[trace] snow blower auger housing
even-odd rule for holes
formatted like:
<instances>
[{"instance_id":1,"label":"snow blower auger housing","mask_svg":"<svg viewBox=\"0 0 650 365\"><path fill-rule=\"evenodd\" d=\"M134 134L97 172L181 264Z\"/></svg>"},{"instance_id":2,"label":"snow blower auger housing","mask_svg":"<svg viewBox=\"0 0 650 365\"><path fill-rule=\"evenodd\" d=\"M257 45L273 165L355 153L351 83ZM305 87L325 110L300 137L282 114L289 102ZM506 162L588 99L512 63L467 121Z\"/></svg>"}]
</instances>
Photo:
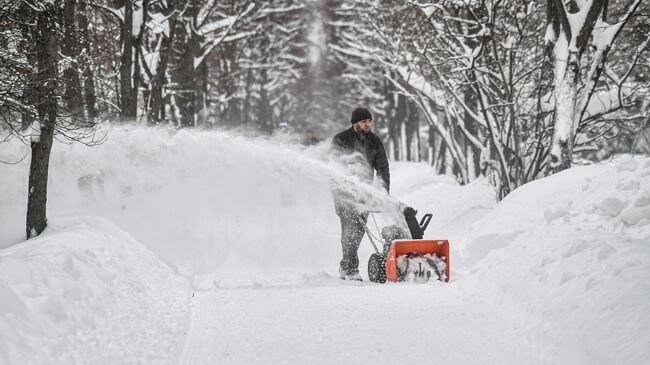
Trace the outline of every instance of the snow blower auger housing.
<instances>
[{"instance_id":1,"label":"snow blower auger housing","mask_svg":"<svg viewBox=\"0 0 650 365\"><path fill-rule=\"evenodd\" d=\"M368 276L370 281L379 283L403 281L413 279L425 282L431 278L446 282L450 280L449 244L448 240L424 240L423 235L433 215L429 213L424 215L419 223L416 218L416 211L408 206L403 212L411 235L411 239L405 239L406 235L403 229L396 226L385 226L381 231L382 250L380 251L375 240L379 240L365 227L368 236L376 252L370 256L368 264Z\"/></svg>"}]
</instances>

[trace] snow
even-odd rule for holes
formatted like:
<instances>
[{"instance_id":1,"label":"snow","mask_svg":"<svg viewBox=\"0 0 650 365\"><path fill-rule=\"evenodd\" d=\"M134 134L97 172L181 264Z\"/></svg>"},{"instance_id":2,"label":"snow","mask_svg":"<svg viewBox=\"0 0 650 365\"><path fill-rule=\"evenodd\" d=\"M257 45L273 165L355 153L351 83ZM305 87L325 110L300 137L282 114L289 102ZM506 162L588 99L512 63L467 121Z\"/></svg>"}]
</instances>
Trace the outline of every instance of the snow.
<instances>
[{"instance_id":1,"label":"snow","mask_svg":"<svg viewBox=\"0 0 650 365\"><path fill-rule=\"evenodd\" d=\"M618 31L623 24L622 22L614 25L610 25L603 21L599 18L596 23L594 29L592 33L592 43L596 49L603 50L607 49L611 46Z\"/></svg>"},{"instance_id":2,"label":"snow","mask_svg":"<svg viewBox=\"0 0 650 365\"><path fill-rule=\"evenodd\" d=\"M542 317L536 324L547 338L562 338L567 348L583 349L584 362L609 363L613 362L642 363L647 356L648 326L649 322L647 298L650 293L648 282L650 267L646 261L649 255L650 215L639 208L622 203L647 194L650 184L642 169L629 170L635 160L627 158L608 165L577 167L558 175L528 184L512 193L486 218L473 227L474 241L466 248L470 257L478 251L472 248L480 242L489 245L496 241L503 247L498 251L488 253L474 270L476 274L489 276L491 281L498 282L499 291L512 297ZM539 207L558 210L564 208L560 218L548 222L540 216ZM614 353L597 345L605 341L615 349L624 349L626 354ZM638 189L626 190L622 183L640 179ZM644 216L630 226L623 214ZM614 327L624 323L626 329L620 331ZM481 276L472 275L472 281Z\"/></svg>"},{"instance_id":3,"label":"snow","mask_svg":"<svg viewBox=\"0 0 650 365\"><path fill-rule=\"evenodd\" d=\"M587 16L591 8L592 3L586 4L578 5L579 11L575 13L570 13L565 4L565 11L566 17L569 23L570 29L571 39L568 47L571 52L578 52L577 38L584 26L587 19Z\"/></svg>"},{"instance_id":4,"label":"snow","mask_svg":"<svg viewBox=\"0 0 650 365\"><path fill-rule=\"evenodd\" d=\"M36 120L31 123L27 132L28 132L28 136L25 137L30 140L31 143L36 143L40 141L40 137L42 124L38 121L37 122Z\"/></svg>"},{"instance_id":5,"label":"snow","mask_svg":"<svg viewBox=\"0 0 650 365\"><path fill-rule=\"evenodd\" d=\"M407 255L401 255L396 258L396 265L399 271L404 277L404 281L427 282L435 282L436 280L445 281L446 279L445 271L446 265L444 259L446 257L438 258L436 254L424 254L426 255L410 257Z\"/></svg>"},{"instance_id":6,"label":"snow","mask_svg":"<svg viewBox=\"0 0 650 365\"><path fill-rule=\"evenodd\" d=\"M318 13L314 18L309 25L307 37L308 45L307 58L309 61L311 67L314 67L318 63L322 56L326 51L325 45L326 43L326 38L324 28L323 20L321 15Z\"/></svg>"},{"instance_id":7,"label":"snow","mask_svg":"<svg viewBox=\"0 0 650 365\"><path fill-rule=\"evenodd\" d=\"M211 22L205 25L200 28L200 34L203 36L209 35L211 33L215 32L224 28L230 28L234 26L236 22L239 18L239 14L234 16L229 16L224 18L217 21Z\"/></svg>"},{"instance_id":8,"label":"snow","mask_svg":"<svg viewBox=\"0 0 650 365\"><path fill-rule=\"evenodd\" d=\"M553 26L553 24L552 24L547 25L547 26L545 34L544 39L546 42L555 42L557 38L557 36L555 33Z\"/></svg>"},{"instance_id":9,"label":"snow","mask_svg":"<svg viewBox=\"0 0 650 365\"><path fill-rule=\"evenodd\" d=\"M48 228L41 236L0 251L0 364L45 363L51 364L137 362L144 363L170 363L183 342L190 291L189 284L143 246L107 220L95 217L74 216L50 219Z\"/></svg>"},{"instance_id":10,"label":"snow","mask_svg":"<svg viewBox=\"0 0 650 365\"><path fill-rule=\"evenodd\" d=\"M419 4L420 8L427 18L430 18L436 10L444 10L444 7L438 4L430 3L426 3L428 4Z\"/></svg>"},{"instance_id":11,"label":"snow","mask_svg":"<svg viewBox=\"0 0 650 365\"><path fill-rule=\"evenodd\" d=\"M167 18L164 14L156 12L149 12L147 17L150 17L150 21L148 22L148 26L151 27L153 34L163 34L168 37L170 32L169 26L169 22Z\"/></svg>"},{"instance_id":12,"label":"snow","mask_svg":"<svg viewBox=\"0 0 650 365\"><path fill-rule=\"evenodd\" d=\"M56 143L52 150L48 229L39 237L23 242L28 162L0 166L0 247L0 353L0 363L260 363L364 364L370 362L419 363L433 359L454 364L644 363L650 354L650 158L623 156L602 164L575 167L520 187L497 205L492 189L482 179L461 187L450 177L438 175L423 163L391 163L392 195L424 213L434 213L424 238L451 240L451 282L371 284L337 280L340 226L329 193L328 177L338 171L325 158L328 142L307 149L263 139L252 139L225 132L106 126L109 140L94 148ZM15 140L0 144L1 160L18 160L29 149ZM367 279L365 263L373 248L365 238L360 248L361 274ZM380 227L391 221L380 217Z\"/></svg>"},{"instance_id":13,"label":"snow","mask_svg":"<svg viewBox=\"0 0 650 365\"><path fill-rule=\"evenodd\" d=\"M620 106L619 97L619 92L622 91L623 96L629 92L629 88L624 85L622 90L616 89L600 91L596 91L592 96L588 104L585 115L585 118L593 117L614 110Z\"/></svg>"},{"instance_id":14,"label":"snow","mask_svg":"<svg viewBox=\"0 0 650 365\"><path fill-rule=\"evenodd\" d=\"M566 73L571 72L568 68L570 61L569 57L577 57L574 53L570 52L571 46L567 41L566 37L562 29L554 45L554 52L555 58L554 62L555 84L554 89L556 113L553 134L553 139L550 154L559 160L561 155L560 146L560 142L570 141L577 125L574 120L574 115L576 100L576 87L572 79L571 75L567 76Z\"/></svg>"},{"instance_id":15,"label":"snow","mask_svg":"<svg viewBox=\"0 0 650 365\"><path fill-rule=\"evenodd\" d=\"M245 16L256 7L255 3L249 3L246 9L241 9L241 12L235 15L228 16L220 12L218 16L223 16L223 18L214 22L211 16L214 16L214 11L217 5L216 0L211 0L210 5L199 7L199 13L196 20L196 24L199 24L200 28L198 31L202 36L210 36L210 34L224 28L232 28L238 20Z\"/></svg>"},{"instance_id":16,"label":"snow","mask_svg":"<svg viewBox=\"0 0 650 365\"><path fill-rule=\"evenodd\" d=\"M132 26L131 33L133 37L138 37L142 28L143 19L144 15L144 9L143 4L134 4L133 9L132 22Z\"/></svg>"},{"instance_id":17,"label":"snow","mask_svg":"<svg viewBox=\"0 0 650 365\"><path fill-rule=\"evenodd\" d=\"M611 25L605 22L600 17L596 22L595 27L592 33L592 44L599 50L604 50L609 48L613 43L616 36L620 29L626 22L634 12L642 0L635 0L634 2L629 4L627 12L620 19L616 24Z\"/></svg>"},{"instance_id":18,"label":"snow","mask_svg":"<svg viewBox=\"0 0 650 365\"><path fill-rule=\"evenodd\" d=\"M160 53L159 51L162 44L162 36L158 42L156 47L156 51L143 54L142 60L146 63L147 67L152 73L154 76L158 69L160 62ZM150 82L148 74L145 72L143 75L145 81Z\"/></svg>"},{"instance_id":19,"label":"snow","mask_svg":"<svg viewBox=\"0 0 650 365\"><path fill-rule=\"evenodd\" d=\"M442 100L444 97L440 90L435 88L432 84L427 81L426 78L419 74L415 71L405 66L398 66L396 70L405 81L411 86L425 95L432 100Z\"/></svg>"}]
</instances>

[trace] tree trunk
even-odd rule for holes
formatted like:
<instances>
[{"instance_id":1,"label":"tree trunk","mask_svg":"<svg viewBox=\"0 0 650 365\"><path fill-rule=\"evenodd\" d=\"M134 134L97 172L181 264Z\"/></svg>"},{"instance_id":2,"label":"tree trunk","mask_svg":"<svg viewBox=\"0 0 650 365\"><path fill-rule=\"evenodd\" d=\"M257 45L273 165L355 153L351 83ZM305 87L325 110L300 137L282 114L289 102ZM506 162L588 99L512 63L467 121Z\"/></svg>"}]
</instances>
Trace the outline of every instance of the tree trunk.
<instances>
[{"instance_id":1,"label":"tree trunk","mask_svg":"<svg viewBox=\"0 0 650 365\"><path fill-rule=\"evenodd\" d=\"M429 165L433 166L435 165L436 157L436 146L435 129L432 125L428 125L428 150L427 161Z\"/></svg>"},{"instance_id":2,"label":"tree trunk","mask_svg":"<svg viewBox=\"0 0 650 365\"><path fill-rule=\"evenodd\" d=\"M120 117L122 121L131 120L135 119L134 106L135 102L133 92L133 47L134 43L132 27L133 27L133 0L124 0L124 19L120 29L121 31L120 36L122 47L122 51L120 69Z\"/></svg>"},{"instance_id":3,"label":"tree trunk","mask_svg":"<svg viewBox=\"0 0 650 365\"><path fill-rule=\"evenodd\" d=\"M195 87L194 48L193 31L189 25L193 22L192 12L196 9L194 6L188 5L183 13L183 17L176 23L175 35L172 46L173 48L173 54L171 74L173 88L172 99L172 103L176 109L175 117L174 118L180 127L190 127L195 126L196 102ZM180 2L177 6L184 6Z\"/></svg>"},{"instance_id":4,"label":"tree trunk","mask_svg":"<svg viewBox=\"0 0 650 365\"><path fill-rule=\"evenodd\" d=\"M80 121L84 120L82 88L78 70L80 49L79 48L79 40L77 34L75 16L77 3L76 0L64 0L63 17L62 21L63 25L64 33L63 41L61 45L62 54L68 58L63 71L63 78L65 90L63 97L65 104L66 111L66 116Z\"/></svg>"},{"instance_id":5,"label":"tree trunk","mask_svg":"<svg viewBox=\"0 0 650 365\"><path fill-rule=\"evenodd\" d=\"M95 124L95 120L98 115L96 104L96 97L94 79L91 62L90 46L88 28L88 22L86 13L87 9L87 4L85 0L80 0L78 5L77 18L79 29L80 42L83 49L81 63L83 70L82 76L83 80L83 89L85 100L87 115L91 124Z\"/></svg>"},{"instance_id":6,"label":"tree trunk","mask_svg":"<svg viewBox=\"0 0 650 365\"><path fill-rule=\"evenodd\" d=\"M481 152L479 148L472 143L466 140L466 138L461 138L465 142L465 146L469 159L467 162L468 170L474 170L472 171L468 171L468 176L470 180L477 178L480 173L480 156ZM465 110L464 112L465 116L465 123L467 131L474 136L479 136L479 126L475 119L470 116L469 111ZM464 101L467 105L472 107L472 111L476 112L474 96L469 90L465 90L464 95Z\"/></svg>"},{"instance_id":7,"label":"tree trunk","mask_svg":"<svg viewBox=\"0 0 650 365\"><path fill-rule=\"evenodd\" d=\"M394 88L391 82L385 79L385 96L387 101L386 114L386 124L388 131L388 137L390 142L389 147L389 154L392 159L396 161L399 160L399 124L396 119L396 112L397 96L394 92ZM395 75L391 75L392 78Z\"/></svg>"},{"instance_id":8,"label":"tree trunk","mask_svg":"<svg viewBox=\"0 0 650 365\"><path fill-rule=\"evenodd\" d=\"M412 101L407 99L408 115L406 123L406 133L407 155L407 161L420 162L420 158L419 123L420 117L417 105Z\"/></svg>"},{"instance_id":9,"label":"tree trunk","mask_svg":"<svg viewBox=\"0 0 650 365\"><path fill-rule=\"evenodd\" d=\"M247 71L246 76L245 97L244 104L242 110L242 115L241 120L243 125L245 126L249 125L251 117L251 103L252 95L251 97L252 90L252 86L254 82L253 71L250 67Z\"/></svg>"},{"instance_id":10,"label":"tree trunk","mask_svg":"<svg viewBox=\"0 0 650 365\"><path fill-rule=\"evenodd\" d=\"M202 125L208 120L208 78L209 74L208 69L208 62L203 61L199 66L195 68L194 73L195 77L193 81L195 100L194 120L197 125ZM200 39L196 35L192 37L191 50L192 58L201 52L200 45Z\"/></svg>"},{"instance_id":11,"label":"tree trunk","mask_svg":"<svg viewBox=\"0 0 650 365\"><path fill-rule=\"evenodd\" d=\"M133 80L131 94L131 101L129 115L133 118L137 118L137 109L138 91L140 87L141 79L140 64L143 34L145 29L149 0L142 0L140 5L142 9L139 16L141 17L140 22L140 28L138 31L137 37L134 37L133 47L135 48L135 54L133 58Z\"/></svg>"},{"instance_id":12,"label":"tree trunk","mask_svg":"<svg viewBox=\"0 0 650 365\"><path fill-rule=\"evenodd\" d=\"M190 48L186 43L184 52L181 57L179 66L177 82L176 83L178 89L176 91L176 104L179 109L181 127L195 127L196 101L194 78L195 80L194 59ZM190 42L188 38L186 42Z\"/></svg>"},{"instance_id":13,"label":"tree trunk","mask_svg":"<svg viewBox=\"0 0 650 365\"><path fill-rule=\"evenodd\" d=\"M170 26L170 33L169 37L163 36L164 37L161 44L160 55L160 61L152 82L151 87L150 102L148 114L148 124L153 125L160 123L161 119L161 111L164 106L163 101L163 88L165 83L171 43L173 38L174 28Z\"/></svg>"},{"instance_id":14,"label":"tree trunk","mask_svg":"<svg viewBox=\"0 0 650 365\"><path fill-rule=\"evenodd\" d=\"M260 124L259 128L261 131L270 135L273 131L273 125L270 110L268 95L266 87L268 80L267 70L264 68L259 72L261 73L260 86L260 95L258 107L258 119Z\"/></svg>"},{"instance_id":15,"label":"tree trunk","mask_svg":"<svg viewBox=\"0 0 650 365\"><path fill-rule=\"evenodd\" d=\"M404 132L407 115L406 97L401 94L394 94L395 100L395 114L393 122L394 126L395 160L399 161L407 159L406 150L405 152L406 137Z\"/></svg>"},{"instance_id":16,"label":"tree trunk","mask_svg":"<svg viewBox=\"0 0 650 365\"><path fill-rule=\"evenodd\" d=\"M32 137L31 146L31 158L29 178L28 203L26 221L26 235L28 239L39 235L47 226L46 212L49 159L53 141L54 131L57 115L57 99L56 95L58 67L57 60L58 53L56 35L56 9L60 6L56 0L53 4L45 4L45 10L38 12L37 23L35 49L37 56L38 77L37 98L37 109L40 122L40 135Z\"/></svg>"},{"instance_id":17,"label":"tree trunk","mask_svg":"<svg viewBox=\"0 0 650 365\"><path fill-rule=\"evenodd\" d=\"M167 83L167 73L170 57L175 36L176 24L176 19L174 15L168 20L169 24L169 35L162 34L162 39L159 51L160 55L160 59L151 84L150 104L148 114L148 122L151 126L157 124L164 119L164 109L165 105L163 97L163 88ZM171 7L168 11L173 12L175 8Z\"/></svg>"},{"instance_id":18,"label":"tree trunk","mask_svg":"<svg viewBox=\"0 0 650 365\"><path fill-rule=\"evenodd\" d=\"M37 34L29 24L21 24L21 34L24 40L24 42L20 44L20 49L25 55L29 65L37 65L38 61L33 45L36 44ZM26 84L23 93L23 100L30 105L37 105L38 101L36 100L38 83L37 80L37 71L35 71L33 67L28 67L25 71L25 76ZM36 116L30 111L26 110L22 112L21 130L26 130L32 126ZM19 12L31 17L35 17L34 11L27 3L22 2Z\"/></svg>"},{"instance_id":19,"label":"tree trunk","mask_svg":"<svg viewBox=\"0 0 650 365\"><path fill-rule=\"evenodd\" d=\"M572 159L573 143L575 135L574 116L576 105L578 75L579 67L576 52L570 52L568 63L564 60L556 60L556 75L559 73L565 75L560 79L556 78L555 90L556 110L554 120L554 128L550 153L550 169L554 173L570 168ZM564 73L557 68L565 68ZM564 63L564 66L557 64Z\"/></svg>"},{"instance_id":20,"label":"tree trunk","mask_svg":"<svg viewBox=\"0 0 650 365\"><path fill-rule=\"evenodd\" d=\"M237 86L235 82L235 78L240 72L240 65L237 59L237 44L233 42L227 45L229 54L231 55L229 62L231 63L230 71L228 76L229 84L228 95L233 97L237 92ZM228 104L228 108L230 111L229 122L236 125L242 125L242 115L241 98L230 97Z\"/></svg>"},{"instance_id":21,"label":"tree trunk","mask_svg":"<svg viewBox=\"0 0 650 365\"><path fill-rule=\"evenodd\" d=\"M566 9L561 0L548 0L547 21L548 26L552 26L555 35L553 53L554 59L555 85L554 91L555 97L555 111L553 135L551 144L549 169L553 173L569 168L571 164L575 134L580 121L576 119L577 85L579 78L581 56L586 48L597 20L603 11L606 0L596 0L580 5L589 8L585 11L586 16L579 29L572 29ZM586 9L577 9L577 3L571 2L569 12L575 13ZM569 44L572 40L572 32L578 33L575 37L575 44Z\"/></svg>"}]
</instances>

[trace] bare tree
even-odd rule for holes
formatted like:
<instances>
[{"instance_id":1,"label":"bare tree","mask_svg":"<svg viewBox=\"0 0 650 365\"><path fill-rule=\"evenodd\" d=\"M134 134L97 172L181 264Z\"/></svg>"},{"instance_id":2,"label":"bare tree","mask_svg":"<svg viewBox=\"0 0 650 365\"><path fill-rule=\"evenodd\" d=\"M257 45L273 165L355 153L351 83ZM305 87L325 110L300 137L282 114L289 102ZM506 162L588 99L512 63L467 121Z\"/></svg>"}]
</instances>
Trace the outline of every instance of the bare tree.
<instances>
[{"instance_id":1,"label":"bare tree","mask_svg":"<svg viewBox=\"0 0 650 365\"><path fill-rule=\"evenodd\" d=\"M554 90L555 108L554 130L551 151L551 170L556 172L570 167L573 153L574 141L576 135L606 64L609 52L617 37L641 3L641 0L632 1L624 15L613 24L606 23L608 7L608 0L578 1L570 1L566 3L558 0L547 0L547 39L553 50L549 53L554 64L555 84ZM581 73L581 62L590 40L594 48L593 55L590 61L589 71L583 77Z\"/></svg>"},{"instance_id":2,"label":"bare tree","mask_svg":"<svg viewBox=\"0 0 650 365\"><path fill-rule=\"evenodd\" d=\"M94 125L83 118L83 99L78 70L78 51L61 41L77 30L74 21L74 1L46 1L17 0L5 3L6 17L1 17L5 31L0 39L9 47L0 51L0 113L4 127L8 127L12 134L30 143L31 147L26 224L26 237L30 238L38 235L47 227L47 193L50 155L55 134L73 140L84 139L93 133L92 129ZM24 125L26 120L30 121L30 125ZM93 143L90 137L86 143ZM59 69L65 70L61 75Z\"/></svg>"}]
</instances>

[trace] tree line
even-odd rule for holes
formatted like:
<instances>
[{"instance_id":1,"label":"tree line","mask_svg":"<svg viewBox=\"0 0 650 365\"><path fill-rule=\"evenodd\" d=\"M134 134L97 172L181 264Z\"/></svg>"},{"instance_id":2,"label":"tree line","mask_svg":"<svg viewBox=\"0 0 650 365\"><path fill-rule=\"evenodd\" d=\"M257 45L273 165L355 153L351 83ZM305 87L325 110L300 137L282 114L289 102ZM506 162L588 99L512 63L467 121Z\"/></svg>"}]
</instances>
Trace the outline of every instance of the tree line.
<instances>
[{"instance_id":1,"label":"tree line","mask_svg":"<svg viewBox=\"0 0 650 365\"><path fill-rule=\"evenodd\" d=\"M106 120L188 128L226 127L270 134L281 124L300 132L312 129L324 136L344 127L354 105L367 105L375 114L376 127L385 140L392 160L427 161L441 173L453 174L463 184L485 175L494 187L500 200L523 183L563 170L579 159L601 159L620 152L648 152L648 47L650 40L649 5L641 0L549 0L542 2L491 0L323 0L0 0L0 129L31 144L31 158L26 236L36 236L45 228L48 163L54 135L89 144L101 143L102 138L95 135L96 125Z\"/></svg>"}]
</instances>

